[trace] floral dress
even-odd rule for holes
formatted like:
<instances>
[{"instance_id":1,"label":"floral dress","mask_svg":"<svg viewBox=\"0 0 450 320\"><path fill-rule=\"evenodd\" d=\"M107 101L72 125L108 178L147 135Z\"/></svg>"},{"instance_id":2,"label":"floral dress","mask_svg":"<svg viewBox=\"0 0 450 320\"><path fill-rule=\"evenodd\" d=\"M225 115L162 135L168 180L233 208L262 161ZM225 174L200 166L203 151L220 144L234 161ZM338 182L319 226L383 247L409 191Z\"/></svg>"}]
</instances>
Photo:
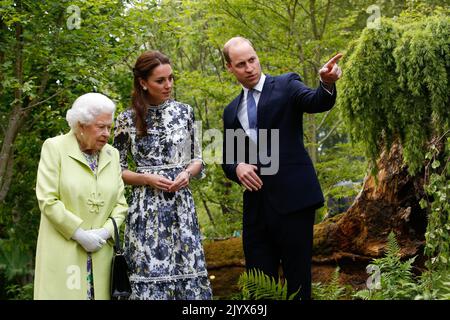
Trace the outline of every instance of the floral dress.
<instances>
[{"instance_id":1,"label":"floral dress","mask_svg":"<svg viewBox=\"0 0 450 320\"><path fill-rule=\"evenodd\" d=\"M94 284L93 271L92 257L91 253L87 253L87 300L95 300ZM97 173L97 171L99 155L98 153L90 154L83 152L83 154L90 167L94 174L95 176Z\"/></svg>"},{"instance_id":2,"label":"floral dress","mask_svg":"<svg viewBox=\"0 0 450 320\"><path fill-rule=\"evenodd\" d=\"M156 299L161 300L184 299L212 299L212 294L208 278L200 232L192 194L188 186L176 192L165 192L149 186L133 186L130 205L125 229L124 252L129 265L132 290L131 299ZM172 180L189 165L192 160L201 160L200 148L194 134L194 115L191 107L173 100L169 100L158 106L149 106L147 114L147 136L137 136L134 111L128 110L119 115L115 124L114 145L120 152L122 169L128 169L127 159L130 153L136 165L136 172L158 174Z\"/></svg>"}]
</instances>

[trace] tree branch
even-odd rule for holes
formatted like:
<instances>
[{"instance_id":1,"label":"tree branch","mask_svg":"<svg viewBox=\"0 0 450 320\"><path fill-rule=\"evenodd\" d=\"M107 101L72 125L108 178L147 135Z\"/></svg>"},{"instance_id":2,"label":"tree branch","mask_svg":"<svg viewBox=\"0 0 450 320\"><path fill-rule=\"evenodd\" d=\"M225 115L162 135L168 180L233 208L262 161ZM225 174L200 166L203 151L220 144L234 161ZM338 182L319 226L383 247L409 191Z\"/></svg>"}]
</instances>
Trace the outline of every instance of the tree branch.
<instances>
[{"instance_id":1,"label":"tree branch","mask_svg":"<svg viewBox=\"0 0 450 320\"><path fill-rule=\"evenodd\" d=\"M23 30L22 26L19 22L15 22L15 38L16 42L15 47L15 52L14 52L16 59L15 61L14 74L19 84L17 88L14 91L14 99L11 114L5 134L0 154L0 186L4 185L6 181L8 173L7 171L9 160L12 154L13 143L17 135L18 130L23 122L21 110L22 96L23 72L23 38L22 40ZM16 7L21 8L21 2L19 0Z\"/></svg>"},{"instance_id":2,"label":"tree branch","mask_svg":"<svg viewBox=\"0 0 450 320\"><path fill-rule=\"evenodd\" d=\"M202 198L202 202L205 208L205 212L206 211L210 221L213 226L214 228L215 226L215 222L213 218L210 210L207 204L207 203L203 197Z\"/></svg>"},{"instance_id":3,"label":"tree branch","mask_svg":"<svg viewBox=\"0 0 450 320\"><path fill-rule=\"evenodd\" d=\"M188 60L189 64L194 71L196 68L195 64L193 62L189 56L188 53L187 55L181 47L180 50L181 55L184 55L187 60Z\"/></svg>"},{"instance_id":4,"label":"tree branch","mask_svg":"<svg viewBox=\"0 0 450 320\"><path fill-rule=\"evenodd\" d=\"M444 137L450 133L450 130L448 130L439 138L438 139L436 142L437 143L439 143Z\"/></svg>"},{"instance_id":5,"label":"tree branch","mask_svg":"<svg viewBox=\"0 0 450 320\"><path fill-rule=\"evenodd\" d=\"M212 62L214 66L215 72L218 78L220 83L223 83L223 80L220 71L219 72L220 68L216 63L216 60L214 59L212 59ZM208 50L211 57L215 56L214 55L213 49L212 46L208 46ZM223 61L223 59L222 54L220 54L221 58L222 66L224 66ZM220 50L218 51L220 52Z\"/></svg>"},{"instance_id":6,"label":"tree branch","mask_svg":"<svg viewBox=\"0 0 450 320\"><path fill-rule=\"evenodd\" d=\"M6 26L3 21L3 19L0 15L0 43L6 43L6 35L8 30L7 30ZM2 71L0 74L0 96L2 95L3 83L4 74ZM0 49L0 64L3 65L5 58L5 56L4 47L1 51Z\"/></svg>"},{"instance_id":7,"label":"tree branch","mask_svg":"<svg viewBox=\"0 0 450 320\"><path fill-rule=\"evenodd\" d=\"M308 16L311 16L311 12L306 9L301 3L298 3L298 4L305 12Z\"/></svg>"},{"instance_id":8,"label":"tree branch","mask_svg":"<svg viewBox=\"0 0 450 320\"><path fill-rule=\"evenodd\" d=\"M326 25L327 24L330 12L331 4L331 0L328 0L327 3L322 26L320 33L320 37L322 38L325 31Z\"/></svg>"},{"instance_id":9,"label":"tree branch","mask_svg":"<svg viewBox=\"0 0 450 320\"><path fill-rule=\"evenodd\" d=\"M4 201L9 190L10 185L12 180L13 172L13 150L11 150L7 163L6 167L6 171L4 175L4 179L0 179L0 203Z\"/></svg>"},{"instance_id":10,"label":"tree branch","mask_svg":"<svg viewBox=\"0 0 450 320\"><path fill-rule=\"evenodd\" d=\"M204 119L202 111L200 107L200 105L198 101L197 102L197 97L194 96L193 98L195 106L198 111L196 115L196 121L197 119L200 120L202 123L204 120Z\"/></svg>"},{"instance_id":11,"label":"tree branch","mask_svg":"<svg viewBox=\"0 0 450 320\"><path fill-rule=\"evenodd\" d=\"M49 97L41 101L34 103L30 103L30 105L26 107L21 109L23 111L27 111L50 100L56 96L60 94L65 90L63 89L61 89Z\"/></svg>"},{"instance_id":12,"label":"tree branch","mask_svg":"<svg viewBox=\"0 0 450 320\"><path fill-rule=\"evenodd\" d=\"M18 82L18 86L14 91L15 105L19 107L22 101L22 96L23 90L22 92L23 78L23 41L22 37L23 33L23 29L21 24L17 22L15 25L15 39L16 43L15 48L15 55L16 57L15 62L14 75Z\"/></svg>"},{"instance_id":13,"label":"tree branch","mask_svg":"<svg viewBox=\"0 0 450 320\"><path fill-rule=\"evenodd\" d=\"M320 38L319 32L317 26L316 14L316 10L315 5L316 5L315 0L310 0L310 17L311 25L314 37L315 40L319 40Z\"/></svg>"},{"instance_id":14,"label":"tree branch","mask_svg":"<svg viewBox=\"0 0 450 320\"><path fill-rule=\"evenodd\" d=\"M253 2L261 7L265 7L266 8L281 19L283 21L288 20L283 15L278 12L281 10L277 10L272 7L269 6L266 1L262 2L261 1L253 0Z\"/></svg>"},{"instance_id":15,"label":"tree branch","mask_svg":"<svg viewBox=\"0 0 450 320\"><path fill-rule=\"evenodd\" d=\"M266 40L266 37L261 34L260 32L256 31L253 27L253 25L248 24L246 20L242 15L241 13L235 10L233 11L235 12L234 14L227 8L233 8L231 4L230 4L228 0L225 0L225 1L227 5L223 7L222 6L222 10L230 16L240 21L250 30L261 40Z\"/></svg>"},{"instance_id":16,"label":"tree branch","mask_svg":"<svg viewBox=\"0 0 450 320\"><path fill-rule=\"evenodd\" d=\"M326 140L336 129L342 122L342 120L339 120L336 124L328 133L323 139L319 141L318 145L321 146Z\"/></svg>"},{"instance_id":17,"label":"tree branch","mask_svg":"<svg viewBox=\"0 0 450 320\"><path fill-rule=\"evenodd\" d=\"M231 207L225 206L223 203L213 200L210 198L205 194L200 191L198 192L201 194L202 198L204 197L207 201L211 203L216 204L222 207L226 207L227 209L228 210L239 214L241 213L240 211L235 209Z\"/></svg>"},{"instance_id":18,"label":"tree branch","mask_svg":"<svg viewBox=\"0 0 450 320\"><path fill-rule=\"evenodd\" d=\"M325 121L333 109L329 109L331 110L327 111L325 115L322 119L322 120L317 128L317 130L320 130Z\"/></svg>"}]
</instances>

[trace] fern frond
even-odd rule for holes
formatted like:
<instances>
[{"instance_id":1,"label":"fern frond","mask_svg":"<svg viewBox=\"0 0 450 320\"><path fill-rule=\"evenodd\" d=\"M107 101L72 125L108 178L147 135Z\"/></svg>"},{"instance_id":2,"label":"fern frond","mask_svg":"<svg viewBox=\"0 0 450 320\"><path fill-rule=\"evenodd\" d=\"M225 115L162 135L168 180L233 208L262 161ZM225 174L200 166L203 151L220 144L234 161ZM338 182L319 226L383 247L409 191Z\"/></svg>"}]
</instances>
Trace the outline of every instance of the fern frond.
<instances>
[{"instance_id":1,"label":"fern frond","mask_svg":"<svg viewBox=\"0 0 450 320\"><path fill-rule=\"evenodd\" d=\"M401 261L400 248L393 232L390 232L387 243L385 255L384 257L376 259L371 264L379 268L381 289L378 290L374 289L369 291L370 295L365 289L359 292L354 296L357 298L367 298L372 300L385 299L411 299L417 296L417 292L419 291L419 285L414 281L414 277L412 271L412 265L416 257L414 257L404 262Z\"/></svg>"},{"instance_id":2,"label":"fern frond","mask_svg":"<svg viewBox=\"0 0 450 320\"><path fill-rule=\"evenodd\" d=\"M354 294L353 297L359 299L357 298L364 300L371 300L372 295L371 291L367 289L363 289Z\"/></svg>"},{"instance_id":3,"label":"fern frond","mask_svg":"<svg viewBox=\"0 0 450 320\"><path fill-rule=\"evenodd\" d=\"M320 283L313 283L313 298L316 300L336 300L342 297L346 292L346 288L340 285L339 279L340 275L340 269L341 268L337 267L334 272L332 277L328 284L324 285Z\"/></svg>"},{"instance_id":4,"label":"fern frond","mask_svg":"<svg viewBox=\"0 0 450 320\"><path fill-rule=\"evenodd\" d=\"M292 294L288 297L287 294L287 281L283 284L271 277L265 274L261 271L256 269L252 269L247 272L242 273L238 281L238 286L241 288L243 299L248 300L258 300L262 299L273 300L280 300L293 299L296 293Z\"/></svg>"}]
</instances>

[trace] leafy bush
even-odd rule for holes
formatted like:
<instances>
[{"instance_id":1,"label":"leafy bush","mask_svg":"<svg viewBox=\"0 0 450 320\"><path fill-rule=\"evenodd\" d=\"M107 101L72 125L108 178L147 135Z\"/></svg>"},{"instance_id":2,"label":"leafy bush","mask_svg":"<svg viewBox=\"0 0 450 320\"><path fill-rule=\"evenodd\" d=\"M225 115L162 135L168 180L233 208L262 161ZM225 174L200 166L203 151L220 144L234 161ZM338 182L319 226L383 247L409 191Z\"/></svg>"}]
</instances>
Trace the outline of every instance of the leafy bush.
<instances>
[{"instance_id":1,"label":"leafy bush","mask_svg":"<svg viewBox=\"0 0 450 320\"><path fill-rule=\"evenodd\" d=\"M30 277L32 273L31 264L32 258L29 252L20 248L20 246L16 246L12 241L0 239L0 269L4 274L7 280L11 281L16 278L25 278Z\"/></svg>"},{"instance_id":2,"label":"leafy bush","mask_svg":"<svg viewBox=\"0 0 450 320\"><path fill-rule=\"evenodd\" d=\"M11 297L12 300L32 300L33 298L33 287L34 289L33 283L29 283L23 286L20 286L16 284L11 285L6 288L7 295Z\"/></svg>"}]
</instances>

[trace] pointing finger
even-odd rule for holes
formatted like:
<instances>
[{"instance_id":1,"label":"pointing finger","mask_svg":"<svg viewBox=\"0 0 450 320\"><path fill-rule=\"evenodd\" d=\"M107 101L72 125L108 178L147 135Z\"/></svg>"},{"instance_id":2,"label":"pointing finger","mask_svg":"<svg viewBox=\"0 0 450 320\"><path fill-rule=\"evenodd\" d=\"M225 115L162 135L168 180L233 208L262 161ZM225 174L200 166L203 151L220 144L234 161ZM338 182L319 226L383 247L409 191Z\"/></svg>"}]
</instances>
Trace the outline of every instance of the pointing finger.
<instances>
[{"instance_id":1,"label":"pointing finger","mask_svg":"<svg viewBox=\"0 0 450 320\"><path fill-rule=\"evenodd\" d=\"M343 56L343 54L339 53L338 53L325 64L324 67L328 68L328 69L334 66Z\"/></svg>"}]
</instances>

